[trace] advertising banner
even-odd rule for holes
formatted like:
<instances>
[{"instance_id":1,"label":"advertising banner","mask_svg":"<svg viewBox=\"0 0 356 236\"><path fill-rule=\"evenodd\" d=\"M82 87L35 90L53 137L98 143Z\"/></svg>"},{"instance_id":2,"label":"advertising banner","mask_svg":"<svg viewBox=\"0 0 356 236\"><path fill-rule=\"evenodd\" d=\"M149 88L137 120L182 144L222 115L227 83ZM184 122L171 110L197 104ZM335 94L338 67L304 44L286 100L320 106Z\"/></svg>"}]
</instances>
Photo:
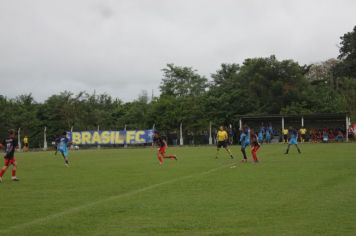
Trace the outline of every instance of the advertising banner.
<instances>
[{"instance_id":1,"label":"advertising banner","mask_svg":"<svg viewBox=\"0 0 356 236\"><path fill-rule=\"evenodd\" d=\"M119 131L79 131L67 132L69 140L77 145L113 145L115 144L120 145L141 144L152 143L153 137L153 130L123 130Z\"/></svg>"}]
</instances>

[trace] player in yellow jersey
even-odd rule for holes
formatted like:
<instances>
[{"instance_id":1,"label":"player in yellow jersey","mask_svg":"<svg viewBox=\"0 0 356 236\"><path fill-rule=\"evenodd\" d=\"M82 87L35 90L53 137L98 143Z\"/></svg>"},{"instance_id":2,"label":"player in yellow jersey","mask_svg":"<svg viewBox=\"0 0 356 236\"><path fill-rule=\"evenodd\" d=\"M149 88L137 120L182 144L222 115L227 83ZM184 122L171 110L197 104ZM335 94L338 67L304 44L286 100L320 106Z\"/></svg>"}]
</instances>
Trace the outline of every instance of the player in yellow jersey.
<instances>
[{"instance_id":1,"label":"player in yellow jersey","mask_svg":"<svg viewBox=\"0 0 356 236\"><path fill-rule=\"evenodd\" d=\"M29 150L29 141L27 136L25 136L23 140L24 145L23 150L25 152Z\"/></svg>"},{"instance_id":2,"label":"player in yellow jersey","mask_svg":"<svg viewBox=\"0 0 356 236\"><path fill-rule=\"evenodd\" d=\"M283 140L285 144L288 143L288 136L289 130L286 128L285 128L282 130L283 134Z\"/></svg>"},{"instance_id":3,"label":"player in yellow jersey","mask_svg":"<svg viewBox=\"0 0 356 236\"><path fill-rule=\"evenodd\" d=\"M299 131L300 135L301 135L300 138L302 140L299 140L303 143L304 143L307 130L306 130L304 126L302 126Z\"/></svg>"},{"instance_id":4,"label":"player in yellow jersey","mask_svg":"<svg viewBox=\"0 0 356 236\"><path fill-rule=\"evenodd\" d=\"M226 131L225 131L223 126L220 126L219 131L217 133L217 147L216 158L218 158L218 154L221 147L223 147L229 154L232 160L234 158L231 152L228 148L228 135Z\"/></svg>"}]
</instances>

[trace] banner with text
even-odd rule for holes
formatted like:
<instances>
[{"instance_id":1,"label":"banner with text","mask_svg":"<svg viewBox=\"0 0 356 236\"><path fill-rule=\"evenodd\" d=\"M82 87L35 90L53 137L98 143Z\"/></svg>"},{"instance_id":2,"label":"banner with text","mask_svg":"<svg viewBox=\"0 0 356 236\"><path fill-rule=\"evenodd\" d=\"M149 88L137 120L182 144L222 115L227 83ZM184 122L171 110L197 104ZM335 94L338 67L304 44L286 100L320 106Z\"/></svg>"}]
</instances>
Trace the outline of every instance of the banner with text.
<instances>
[{"instance_id":1,"label":"banner with text","mask_svg":"<svg viewBox=\"0 0 356 236\"><path fill-rule=\"evenodd\" d=\"M153 130L123 130L119 131L92 131L68 132L68 137L70 141L77 145L112 145L116 144L120 145L127 144L141 144L152 143L153 137Z\"/></svg>"}]
</instances>

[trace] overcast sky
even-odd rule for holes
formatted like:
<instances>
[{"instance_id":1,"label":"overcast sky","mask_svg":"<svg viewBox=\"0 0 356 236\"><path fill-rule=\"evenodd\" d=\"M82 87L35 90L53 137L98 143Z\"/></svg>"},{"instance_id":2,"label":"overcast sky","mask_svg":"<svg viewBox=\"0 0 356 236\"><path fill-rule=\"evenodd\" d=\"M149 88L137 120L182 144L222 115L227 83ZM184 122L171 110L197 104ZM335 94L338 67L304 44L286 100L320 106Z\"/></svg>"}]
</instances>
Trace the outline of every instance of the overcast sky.
<instances>
[{"instance_id":1,"label":"overcast sky","mask_svg":"<svg viewBox=\"0 0 356 236\"><path fill-rule=\"evenodd\" d=\"M168 63L184 66L191 66L201 74L208 77L218 69L221 63L242 63L244 59L252 57L265 57L275 54L278 59L294 59L302 64L314 63L338 56L339 37L352 30L356 23L356 0L195 0L30 0L0 0L0 94L11 97L31 92L37 101L44 101L48 96L66 90L76 92L85 90L89 92L106 93L126 101L134 100L145 89L151 94L152 88L157 96L159 92L158 87L162 78L161 70Z\"/></svg>"}]
</instances>

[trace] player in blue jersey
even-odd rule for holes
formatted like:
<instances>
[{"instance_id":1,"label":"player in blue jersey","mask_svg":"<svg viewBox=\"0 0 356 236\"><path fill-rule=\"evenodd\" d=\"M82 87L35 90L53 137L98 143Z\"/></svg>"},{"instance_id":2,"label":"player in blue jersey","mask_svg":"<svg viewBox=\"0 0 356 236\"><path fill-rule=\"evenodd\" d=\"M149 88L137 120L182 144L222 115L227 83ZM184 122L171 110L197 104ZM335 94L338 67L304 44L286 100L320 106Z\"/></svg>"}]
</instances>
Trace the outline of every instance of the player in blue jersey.
<instances>
[{"instance_id":1,"label":"player in blue jersey","mask_svg":"<svg viewBox=\"0 0 356 236\"><path fill-rule=\"evenodd\" d=\"M67 133L65 132L64 131L62 135L59 139L58 145L57 146L57 150L61 153L63 157L65 162L65 166L69 166L68 156L69 152L68 147L71 143L70 143L68 138L67 137Z\"/></svg>"},{"instance_id":2,"label":"player in blue jersey","mask_svg":"<svg viewBox=\"0 0 356 236\"><path fill-rule=\"evenodd\" d=\"M246 147L248 147L250 144L250 130L248 126L246 125L245 125L242 130L240 135L241 151L243 155L243 158L241 162L247 162Z\"/></svg>"},{"instance_id":3,"label":"player in blue jersey","mask_svg":"<svg viewBox=\"0 0 356 236\"><path fill-rule=\"evenodd\" d=\"M260 130L258 133L258 143L261 144L263 143L263 132Z\"/></svg>"},{"instance_id":4,"label":"player in blue jersey","mask_svg":"<svg viewBox=\"0 0 356 236\"><path fill-rule=\"evenodd\" d=\"M298 146L298 140L297 142L298 136L298 131L294 129L292 128L294 127L290 127L289 130L289 141L287 149L285 153L286 154L288 154L290 146L293 145L295 145L297 149L299 154L301 153L301 152Z\"/></svg>"},{"instance_id":5,"label":"player in blue jersey","mask_svg":"<svg viewBox=\"0 0 356 236\"><path fill-rule=\"evenodd\" d=\"M271 143L271 132L268 128L266 131L266 143Z\"/></svg>"}]
</instances>

